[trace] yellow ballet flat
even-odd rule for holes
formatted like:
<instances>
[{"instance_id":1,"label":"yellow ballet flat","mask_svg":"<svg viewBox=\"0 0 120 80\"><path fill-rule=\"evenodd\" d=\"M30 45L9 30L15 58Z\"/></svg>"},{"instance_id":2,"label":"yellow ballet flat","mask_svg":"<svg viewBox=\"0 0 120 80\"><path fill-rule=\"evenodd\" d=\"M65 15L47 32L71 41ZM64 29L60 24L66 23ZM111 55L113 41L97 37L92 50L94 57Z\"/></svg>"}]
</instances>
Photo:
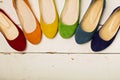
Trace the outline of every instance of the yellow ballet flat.
<instances>
[{"instance_id":1,"label":"yellow ballet flat","mask_svg":"<svg viewBox=\"0 0 120 80\"><path fill-rule=\"evenodd\" d=\"M41 14L40 18L40 22L42 31L46 37L51 39L54 38L57 32L58 26L58 15L55 4L54 0L39 0L40 14Z\"/></svg>"}]
</instances>

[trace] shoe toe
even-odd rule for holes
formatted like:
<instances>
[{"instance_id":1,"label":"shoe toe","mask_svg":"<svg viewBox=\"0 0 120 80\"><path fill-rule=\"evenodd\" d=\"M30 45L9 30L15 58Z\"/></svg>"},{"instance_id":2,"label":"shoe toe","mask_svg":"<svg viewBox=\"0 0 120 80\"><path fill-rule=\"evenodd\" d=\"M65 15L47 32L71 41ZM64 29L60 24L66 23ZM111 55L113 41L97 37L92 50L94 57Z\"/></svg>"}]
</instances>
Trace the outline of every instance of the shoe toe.
<instances>
[{"instance_id":1,"label":"shoe toe","mask_svg":"<svg viewBox=\"0 0 120 80\"><path fill-rule=\"evenodd\" d=\"M82 30L80 26L78 26L78 27L75 34L75 39L78 44L82 44L87 42L91 40L93 36L95 31L88 33L90 32L86 32Z\"/></svg>"},{"instance_id":2,"label":"shoe toe","mask_svg":"<svg viewBox=\"0 0 120 80\"><path fill-rule=\"evenodd\" d=\"M61 23L60 25L59 23L59 32L62 38L66 38L64 39L72 37L74 35L76 28L76 26L79 24L72 25L68 26L70 25L65 25Z\"/></svg>"},{"instance_id":3,"label":"shoe toe","mask_svg":"<svg viewBox=\"0 0 120 80\"><path fill-rule=\"evenodd\" d=\"M24 35L21 29L17 27L17 28L19 32L19 34L17 38L13 40L9 40L6 38L7 41L11 47L18 51L24 51L26 48L26 40Z\"/></svg>"},{"instance_id":4,"label":"shoe toe","mask_svg":"<svg viewBox=\"0 0 120 80\"><path fill-rule=\"evenodd\" d=\"M111 40L107 41L104 41L104 40L100 38L99 34L99 30L94 36L92 41L91 44L91 49L96 52L101 51L108 47L113 41L115 37L115 35Z\"/></svg>"}]
</instances>

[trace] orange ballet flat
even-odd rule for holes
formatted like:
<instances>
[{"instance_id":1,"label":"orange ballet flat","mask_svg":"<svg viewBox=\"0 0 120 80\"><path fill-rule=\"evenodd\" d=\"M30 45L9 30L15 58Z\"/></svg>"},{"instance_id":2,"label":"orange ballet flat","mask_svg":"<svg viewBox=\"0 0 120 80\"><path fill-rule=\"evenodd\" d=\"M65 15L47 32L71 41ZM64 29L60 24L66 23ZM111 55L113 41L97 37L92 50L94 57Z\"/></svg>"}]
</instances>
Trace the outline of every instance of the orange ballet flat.
<instances>
[{"instance_id":1,"label":"orange ballet flat","mask_svg":"<svg viewBox=\"0 0 120 80\"><path fill-rule=\"evenodd\" d=\"M11 0L13 1L13 5L15 9L17 14L20 21L20 23L21 25L25 36L28 41L33 44L38 44L41 40L42 35L41 28L39 22L35 16L32 10L28 1L29 0Z\"/></svg>"}]
</instances>

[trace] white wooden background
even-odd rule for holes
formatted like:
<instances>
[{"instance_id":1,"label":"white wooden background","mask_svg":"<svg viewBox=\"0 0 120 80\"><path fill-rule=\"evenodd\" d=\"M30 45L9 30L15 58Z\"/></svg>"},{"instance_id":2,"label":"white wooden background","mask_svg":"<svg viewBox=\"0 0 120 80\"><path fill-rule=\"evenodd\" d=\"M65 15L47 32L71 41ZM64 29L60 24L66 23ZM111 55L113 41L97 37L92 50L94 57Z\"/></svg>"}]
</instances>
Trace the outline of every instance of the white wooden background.
<instances>
[{"instance_id":1,"label":"white wooden background","mask_svg":"<svg viewBox=\"0 0 120 80\"><path fill-rule=\"evenodd\" d=\"M120 80L120 55L114 54L108 54L106 55L102 54L23 54L25 55L17 54L6 55L4 54L0 54L0 80Z\"/></svg>"},{"instance_id":2,"label":"white wooden background","mask_svg":"<svg viewBox=\"0 0 120 80\"><path fill-rule=\"evenodd\" d=\"M86 52L86 53L90 51L91 52L87 45L89 45L89 43L85 45L82 45L82 47L87 48L88 51L85 51L83 54L78 54L73 53L69 54L58 53L54 54L42 53L33 53L19 54L11 53L10 55L8 52L9 50L12 51L14 50L10 49L9 48L6 42L5 43L3 38L0 38L0 44L5 46L0 46L0 50L1 52L4 51L8 53L8 54L2 53L0 55L0 80L120 80L120 55L118 54L84 54ZM104 14L103 21L100 23L104 23L104 20L111 14L107 12L109 9L111 13L115 6L120 5L120 1L118 0L107 0L107 5L106 13ZM118 35L113 45L103 52L108 53L114 52L112 53L119 53L120 51L120 47L119 45L115 45L120 43L119 42L120 39ZM11 14L12 11L14 11L13 9L7 10L7 8L5 8L6 10L13 19L18 23L18 21L15 15ZM91 1L89 0L82 0L82 6L83 6ZM8 8L9 9L8 4L11 0L3 0L5 1ZM56 2L58 1L62 3L56 3L59 5L63 3L61 2L65 0L56 0ZM36 8L33 7L36 13L36 15L39 15L39 12L37 12ZM34 48L36 52L36 47L29 44L30 46L34 47ZM30 0L31 3L38 0ZM0 7L2 7L6 5L0 4ZM71 52L74 52L74 49L71 49ZM67 40L69 42L74 41L72 40ZM29 50L34 49L29 47ZM64 47L62 46L59 48L61 49ZM81 50L81 46L77 45L80 47L80 51ZM80 52L79 50L78 53L82 53L82 51ZM58 6L56 7L60 8L62 7ZM85 12L82 8L83 13ZM69 53L68 49L67 52L65 53ZM83 7L86 9L87 9L87 7ZM67 41L65 40L64 40L65 43ZM48 48L45 50L49 50ZM67 47L68 45L64 46ZM83 14L80 15L83 16ZM59 36L60 35L56 36L59 37ZM114 44L114 48L113 46Z\"/></svg>"}]
</instances>

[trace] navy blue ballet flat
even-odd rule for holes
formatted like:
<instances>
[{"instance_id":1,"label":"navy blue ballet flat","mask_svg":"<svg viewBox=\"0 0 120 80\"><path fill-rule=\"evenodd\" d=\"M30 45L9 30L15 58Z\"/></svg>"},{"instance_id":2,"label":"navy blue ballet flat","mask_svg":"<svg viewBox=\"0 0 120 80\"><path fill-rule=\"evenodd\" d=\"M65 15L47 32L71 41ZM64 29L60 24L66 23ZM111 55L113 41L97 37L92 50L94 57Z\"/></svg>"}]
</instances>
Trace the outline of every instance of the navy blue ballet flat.
<instances>
[{"instance_id":1,"label":"navy blue ballet flat","mask_svg":"<svg viewBox=\"0 0 120 80\"><path fill-rule=\"evenodd\" d=\"M101 51L105 49L109 46L110 46L110 45L114 40L119 30L120 26L120 6L116 8L105 23L99 31L95 33L95 36L94 34L93 39L91 43L91 49L96 52Z\"/></svg>"},{"instance_id":2,"label":"navy blue ballet flat","mask_svg":"<svg viewBox=\"0 0 120 80\"><path fill-rule=\"evenodd\" d=\"M104 11L106 3L106 0L92 0L92 1L88 9L79 25L76 31L75 35L75 39L78 44L82 44L87 42L91 40L94 34L97 30L99 25L99 23L101 19L101 17Z\"/></svg>"}]
</instances>

